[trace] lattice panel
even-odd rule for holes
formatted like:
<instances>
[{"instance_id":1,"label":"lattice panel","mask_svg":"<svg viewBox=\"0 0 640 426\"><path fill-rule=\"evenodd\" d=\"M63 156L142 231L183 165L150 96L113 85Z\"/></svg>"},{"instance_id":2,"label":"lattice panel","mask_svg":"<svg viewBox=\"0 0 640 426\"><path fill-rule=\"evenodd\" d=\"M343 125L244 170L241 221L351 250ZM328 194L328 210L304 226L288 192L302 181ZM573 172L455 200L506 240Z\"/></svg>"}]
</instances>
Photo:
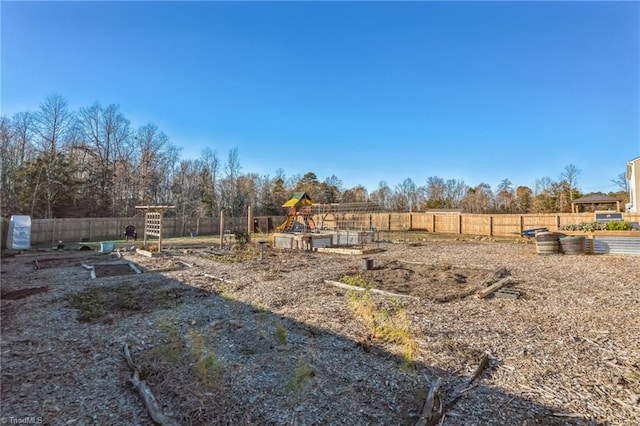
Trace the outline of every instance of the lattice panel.
<instances>
[{"instance_id":1,"label":"lattice panel","mask_svg":"<svg viewBox=\"0 0 640 426\"><path fill-rule=\"evenodd\" d=\"M146 234L148 235L160 237L161 235L162 215L158 212L146 212Z\"/></svg>"}]
</instances>

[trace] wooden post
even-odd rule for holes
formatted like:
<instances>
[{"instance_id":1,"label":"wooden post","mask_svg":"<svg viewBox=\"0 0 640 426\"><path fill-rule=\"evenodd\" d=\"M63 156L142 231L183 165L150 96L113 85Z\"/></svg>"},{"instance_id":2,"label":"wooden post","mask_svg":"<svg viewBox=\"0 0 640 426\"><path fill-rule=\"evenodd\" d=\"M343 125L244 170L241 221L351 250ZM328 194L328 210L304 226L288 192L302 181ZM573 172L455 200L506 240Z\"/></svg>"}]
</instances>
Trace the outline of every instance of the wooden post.
<instances>
[{"instance_id":1,"label":"wooden post","mask_svg":"<svg viewBox=\"0 0 640 426\"><path fill-rule=\"evenodd\" d=\"M147 245L147 212L145 212L144 232L143 241L143 245L146 250L148 250Z\"/></svg>"},{"instance_id":2,"label":"wooden post","mask_svg":"<svg viewBox=\"0 0 640 426\"><path fill-rule=\"evenodd\" d=\"M519 222L520 235L522 236L523 235L524 227L524 216L522 215L520 215Z\"/></svg>"},{"instance_id":3,"label":"wooden post","mask_svg":"<svg viewBox=\"0 0 640 426\"><path fill-rule=\"evenodd\" d=\"M431 215L432 219L432 232L435 233L436 231L436 215L434 214Z\"/></svg>"},{"instance_id":4,"label":"wooden post","mask_svg":"<svg viewBox=\"0 0 640 426\"><path fill-rule=\"evenodd\" d=\"M222 208L220 211L219 222L220 220L220 230L219 228L220 236L220 249L223 249L224 245L224 217L223 213L224 211Z\"/></svg>"},{"instance_id":5,"label":"wooden post","mask_svg":"<svg viewBox=\"0 0 640 426\"><path fill-rule=\"evenodd\" d=\"M558 215L556 215L556 226L558 230L561 226L560 221L560 216Z\"/></svg>"},{"instance_id":6,"label":"wooden post","mask_svg":"<svg viewBox=\"0 0 640 426\"><path fill-rule=\"evenodd\" d=\"M489 237L492 237L493 235L493 217L491 214L489 217Z\"/></svg>"},{"instance_id":7,"label":"wooden post","mask_svg":"<svg viewBox=\"0 0 640 426\"><path fill-rule=\"evenodd\" d=\"M161 253L162 245L162 233L163 225L162 227L163 217L163 210L160 210L159 222L158 239L159 237L158 244L158 253Z\"/></svg>"},{"instance_id":8,"label":"wooden post","mask_svg":"<svg viewBox=\"0 0 640 426\"><path fill-rule=\"evenodd\" d=\"M462 234L462 214L459 213L458 216L458 234Z\"/></svg>"},{"instance_id":9,"label":"wooden post","mask_svg":"<svg viewBox=\"0 0 640 426\"><path fill-rule=\"evenodd\" d=\"M247 219L248 217L247 226L247 243L251 243L251 237L253 230L253 228L252 207L249 205L247 208Z\"/></svg>"}]
</instances>

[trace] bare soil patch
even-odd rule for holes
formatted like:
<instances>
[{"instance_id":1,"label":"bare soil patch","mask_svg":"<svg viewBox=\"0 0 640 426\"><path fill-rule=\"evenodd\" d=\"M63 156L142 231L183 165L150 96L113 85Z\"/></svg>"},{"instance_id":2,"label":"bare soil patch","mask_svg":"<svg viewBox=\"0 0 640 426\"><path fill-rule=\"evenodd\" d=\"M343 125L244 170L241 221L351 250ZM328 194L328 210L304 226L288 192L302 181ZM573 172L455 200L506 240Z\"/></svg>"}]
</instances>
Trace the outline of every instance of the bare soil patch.
<instances>
[{"instance_id":1,"label":"bare soil patch","mask_svg":"<svg viewBox=\"0 0 640 426\"><path fill-rule=\"evenodd\" d=\"M521 239L510 242L429 239L418 243L386 242L375 245L385 251L365 256L374 260L374 270L363 269L363 256L265 249L262 259L256 249L231 252L208 247L172 247L169 242L161 255L150 258L125 250L113 255L90 252L37 252L2 258L1 330L0 353L2 358L1 415L7 418L41 417L44 424L153 424L129 381L131 371L122 354L123 345L128 343L141 378L149 384L166 415L183 425L237 424L306 425L415 425L429 388L441 378L440 396L445 403L453 401L439 424L640 425L640 315L640 257L617 255L536 255L534 246ZM512 287L526 297L478 299L476 294L498 270L509 271ZM97 265L121 260L133 262L143 273L109 269L92 280L81 264ZM402 298L329 286L325 280L361 282L380 290L414 297ZM487 353L490 361L473 383L468 380Z\"/></svg>"},{"instance_id":2,"label":"bare soil patch","mask_svg":"<svg viewBox=\"0 0 640 426\"><path fill-rule=\"evenodd\" d=\"M373 288L395 293L414 296L437 302L445 302L470 296L480 290L483 281L487 276L489 271L482 269L455 267L448 263L436 264L430 264L422 262L408 262L400 260L394 260L375 266L373 270L358 271L354 274L347 274L347 277L359 276ZM336 277L337 281L346 277Z\"/></svg>"},{"instance_id":3,"label":"bare soil patch","mask_svg":"<svg viewBox=\"0 0 640 426\"><path fill-rule=\"evenodd\" d=\"M20 289L16 290L4 291L0 291L0 299L15 300L27 297L36 294L48 291L48 286L42 287L36 287Z\"/></svg>"},{"instance_id":4,"label":"bare soil patch","mask_svg":"<svg viewBox=\"0 0 640 426\"><path fill-rule=\"evenodd\" d=\"M132 275L136 273L128 264L121 264L103 265L97 264L99 265L94 265L95 274L97 278L101 278L114 276L127 275Z\"/></svg>"}]
</instances>

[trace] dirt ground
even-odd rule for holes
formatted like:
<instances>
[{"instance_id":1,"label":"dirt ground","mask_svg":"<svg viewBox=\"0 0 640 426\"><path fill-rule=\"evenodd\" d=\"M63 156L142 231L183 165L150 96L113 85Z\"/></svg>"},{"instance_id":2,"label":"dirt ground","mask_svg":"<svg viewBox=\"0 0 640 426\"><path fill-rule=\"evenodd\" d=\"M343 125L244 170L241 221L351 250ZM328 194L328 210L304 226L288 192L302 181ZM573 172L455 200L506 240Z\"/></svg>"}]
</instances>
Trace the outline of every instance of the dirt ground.
<instances>
[{"instance_id":1,"label":"dirt ground","mask_svg":"<svg viewBox=\"0 0 640 426\"><path fill-rule=\"evenodd\" d=\"M113 425L154 424L130 380L134 371L152 391L168 424L195 425L227 424L290 425L417 425L429 388L436 397L422 424L465 425L640 425L640 257L631 255L540 255L526 238L500 242L479 238L439 239L436 235L422 241L385 241L373 244L379 252L365 255L283 251L266 248L262 257L255 246L233 252L219 250L213 246L166 243L162 253L147 257L122 244L114 254L72 250L31 250L22 254L4 253L1 265L1 418L8 423L28 419L44 424ZM504 289L479 299L478 292L506 277ZM131 349L133 370L122 354L125 344ZM367 270L364 258L371 259L374 267Z\"/></svg>"}]
</instances>

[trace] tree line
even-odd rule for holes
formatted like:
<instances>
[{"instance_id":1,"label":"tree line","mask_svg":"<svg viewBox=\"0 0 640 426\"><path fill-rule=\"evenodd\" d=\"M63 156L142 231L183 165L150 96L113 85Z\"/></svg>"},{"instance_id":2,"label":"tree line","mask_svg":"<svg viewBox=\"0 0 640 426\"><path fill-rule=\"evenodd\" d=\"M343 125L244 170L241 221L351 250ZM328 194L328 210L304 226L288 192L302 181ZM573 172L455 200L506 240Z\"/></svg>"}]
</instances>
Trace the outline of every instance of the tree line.
<instances>
[{"instance_id":1,"label":"tree line","mask_svg":"<svg viewBox=\"0 0 640 426\"><path fill-rule=\"evenodd\" d=\"M459 179L446 179L435 176L427 177L421 186L409 178L392 187L385 181L380 182L378 188L370 192L362 185L345 188L335 174L322 181L312 172L287 177L282 169L277 170L275 176L243 173L237 148L231 149L223 157L212 147L205 148L197 159L181 159L181 149L173 144L168 136L151 122L135 128L115 103L104 107L99 102L72 111L63 95L51 94L32 112L19 112L10 117L0 116L1 185L0 204L2 215L29 214L35 218L110 217L134 217L136 205L173 205L177 208L167 213L185 218L216 216L221 208L229 216L243 216L250 205L256 215L283 215L282 205L294 192L305 191L317 203L355 203L370 202L387 211L419 211L437 208L460 209L468 213L526 213L571 211L570 201L583 195L577 186L581 170L571 164L566 166L557 180L546 177L536 180L534 188L515 185L506 177L494 190L486 182L471 186ZM625 176L623 172L612 180L620 191L608 194L624 199L628 196Z\"/></svg>"}]
</instances>

